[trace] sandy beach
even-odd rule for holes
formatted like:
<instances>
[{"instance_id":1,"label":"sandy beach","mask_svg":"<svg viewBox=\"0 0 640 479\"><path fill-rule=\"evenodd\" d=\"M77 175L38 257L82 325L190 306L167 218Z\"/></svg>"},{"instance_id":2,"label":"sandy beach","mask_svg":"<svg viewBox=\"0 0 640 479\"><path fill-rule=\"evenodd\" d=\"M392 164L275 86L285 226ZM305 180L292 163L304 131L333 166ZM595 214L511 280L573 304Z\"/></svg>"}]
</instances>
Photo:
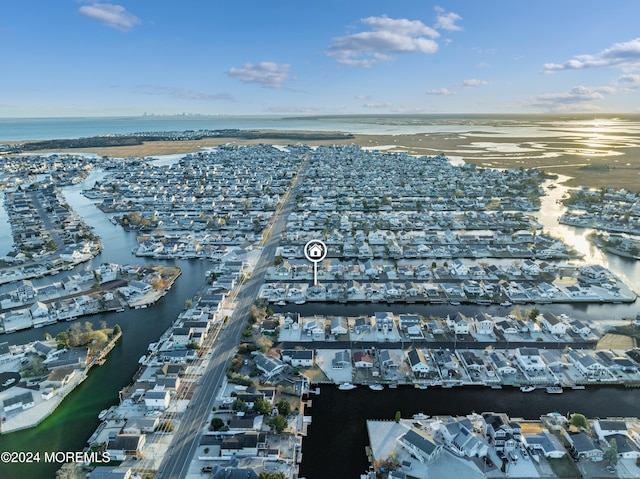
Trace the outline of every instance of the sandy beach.
<instances>
[{"instance_id":1,"label":"sandy beach","mask_svg":"<svg viewBox=\"0 0 640 479\"><path fill-rule=\"evenodd\" d=\"M640 157L633 146L616 146L609 143L602 145L586 145L577 138L548 136L543 138L513 137L503 138L481 131L460 133L440 133L396 135L370 135L356 134L354 139L303 141L312 146L327 144L357 144L363 147L376 147L392 152L404 151L417 155L433 155L441 153L481 167L500 168L536 167L546 171L571 177L567 184L571 186L588 185L595 188L609 187L618 189L623 188L633 191L640 191ZM292 130L290 140L257 139L243 140L224 138L211 138L189 141L155 141L132 146L93 148L85 152L116 157L140 157L195 152L208 147L229 143L242 145L259 143L288 144L296 142L296 132ZM62 150L73 154L78 150Z\"/></svg>"}]
</instances>

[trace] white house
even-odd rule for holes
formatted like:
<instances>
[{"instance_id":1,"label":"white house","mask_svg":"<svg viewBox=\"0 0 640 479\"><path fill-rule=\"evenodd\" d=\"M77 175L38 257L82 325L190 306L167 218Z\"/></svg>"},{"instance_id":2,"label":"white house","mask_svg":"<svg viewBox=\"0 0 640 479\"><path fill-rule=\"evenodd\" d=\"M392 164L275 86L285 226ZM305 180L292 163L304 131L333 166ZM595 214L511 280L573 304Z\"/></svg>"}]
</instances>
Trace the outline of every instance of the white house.
<instances>
[{"instance_id":1,"label":"white house","mask_svg":"<svg viewBox=\"0 0 640 479\"><path fill-rule=\"evenodd\" d=\"M412 371L416 377L420 378L424 378L431 370L428 364L425 356L423 351L419 349L412 349L407 352L407 360L410 366Z\"/></svg>"},{"instance_id":2,"label":"white house","mask_svg":"<svg viewBox=\"0 0 640 479\"><path fill-rule=\"evenodd\" d=\"M154 389L149 390L145 392L144 398L145 408L153 410L165 410L168 408L170 401L170 391L162 388Z\"/></svg>"},{"instance_id":3,"label":"white house","mask_svg":"<svg viewBox=\"0 0 640 479\"><path fill-rule=\"evenodd\" d=\"M476 334L489 335L493 334L495 323L492 318L488 315L484 313L480 313L479 318L476 318L475 323Z\"/></svg>"},{"instance_id":4,"label":"white house","mask_svg":"<svg viewBox=\"0 0 640 479\"><path fill-rule=\"evenodd\" d=\"M422 463L428 463L435 459L442 451L442 445L438 444L432 439L425 436L412 429L398 438L398 443L407 450Z\"/></svg>"},{"instance_id":5,"label":"white house","mask_svg":"<svg viewBox=\"0 0 640 479\"><path fill-rule=\"evenodd\" d=\"M312 367L314 362L314 350L283 350L281 354L283 362L290 364L294 367Z\"/></svg>"},{"instance_id":6,"label":"white house","mask_svg":"<svg viewBox=\"0 0 640 479\"><path fill-rule=\"evenodd\" d=\"M545 312L542 316L541 322L543 326L547 331L556 336L562 336L566 334L568 326L559 317L554 314L550 312Z\"/></svg>"},{"instance_id":7,"label":"white house","mask_svg":"<svg viewBox=\"0 0 640 479\"><path fill-rule=\"evenodd\" d=\"M538 348L530 347L523 347L518 349L517 347L515 357L520 367L527 373L532 373L545 371L546 367L539 352Z\"/></svg>"}]
</instances>

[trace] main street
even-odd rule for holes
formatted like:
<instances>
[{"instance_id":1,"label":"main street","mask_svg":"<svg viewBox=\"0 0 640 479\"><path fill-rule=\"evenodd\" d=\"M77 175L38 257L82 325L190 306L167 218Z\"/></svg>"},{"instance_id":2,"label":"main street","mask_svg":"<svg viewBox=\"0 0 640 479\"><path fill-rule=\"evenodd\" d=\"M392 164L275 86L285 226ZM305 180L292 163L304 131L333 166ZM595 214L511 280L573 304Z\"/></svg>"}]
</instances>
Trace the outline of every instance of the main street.
<instances>
[{"instance_id":1,"label":"main street","mask_svg":"<svg viewBox=\"0 0 640 479\"><path fill-rule=\"evenodd\" d=\"M285 229L287 220L295 205L295 199L299 189L299 183L308 160L308 155L302 162L294 179L278 210L274 214L271 224L263 234L263 248L258 261L251 275L239 289L236 297L234 310L227 325L219 334L212 348L211 358L187 409L183 415L170 447L159 468L156 477L163 479L180 479L185 478L199 442L204 423L215 401L217 394L224 382L229 364L236 352L241 339L241 333L244 328L252 306L257 298L268 267L272 264L280 238Z\"/></svg>"}]
</instances>

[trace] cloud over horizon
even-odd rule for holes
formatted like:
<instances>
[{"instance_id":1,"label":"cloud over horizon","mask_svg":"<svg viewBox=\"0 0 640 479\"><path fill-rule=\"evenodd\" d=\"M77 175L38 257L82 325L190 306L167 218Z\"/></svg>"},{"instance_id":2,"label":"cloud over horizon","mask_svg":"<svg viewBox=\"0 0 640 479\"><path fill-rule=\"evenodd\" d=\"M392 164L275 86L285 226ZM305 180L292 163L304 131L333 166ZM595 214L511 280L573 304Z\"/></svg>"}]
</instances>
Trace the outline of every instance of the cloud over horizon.
<instances>
[{"instance_id":1,"label":"cloud over horizon","mask_svg":"<svg viewBox=\"0 0 640 479\"><path fill-rule=\"evenodd\" d=\"M563 63L546 63L543 67L543 73L551 73L556 71L569 70L575 70L591 68L617 68L624 71L640 70L640 38L636 38L631 41L616 43L613 46L595 54L589 54L577 55L573 58Z\"/></svg>"},{"instance_id":2,"label":"cloud over horizon","mask_svg":"<svg viewBox=\"0 0 640 479\"><path fill-rule=\"evenodd\" d=\"M377 63L385 61L392 61L394 53L417 53L430 54L437 51L439 45L432 39L440 37L439 33L419 20L396 19L385 16L364 18L360 21L369 28L369 30L335 38L326 52L327 56L334 57L341 64L353 66L369 67Z\"/></svg>"},{"instance_id":3,"label":"cloud over horizon","mask_svg":"<svg viewBox=\"0 0 640 479\"><path fill-rule=\"evenodd\" d=\"M228 71L228 75L239 80L244 83L256 83L265 88L281 88L287 79L290 68L290 64L279 64L275 62L262 62L258 64L246 63L240 68L233 67Z\"/></svg>"},{"instance_id":4,"label":"cloud over horizon","mask_svg":"<svg viewBox=\"0 0 640 479\"><path fill-rule=\"evenodd\" d=\"M611 87L593 87L577 86L565 92L542 94L527 100L527 105L538 108L542 108L553 111L560 111L572 107L580 106L583 108L591 110L595 109L591 102L604 99L606 95L615 93L615 89Z\"/></svg>"},{"instance_id":5,"label":"cloud over horizon","mask_svg":"<svg viewBox=\"0 0 640 479\"><path fill-rule=\"evenodd\" d=\"M140 19L126 10L123 6L115 4L103 3L91 3L93 4L81 6L78 11L83 15L89 18L99 21L109 27L124 31L129 31L136 25L141 23Z\"/></svg>"}]
</instances>

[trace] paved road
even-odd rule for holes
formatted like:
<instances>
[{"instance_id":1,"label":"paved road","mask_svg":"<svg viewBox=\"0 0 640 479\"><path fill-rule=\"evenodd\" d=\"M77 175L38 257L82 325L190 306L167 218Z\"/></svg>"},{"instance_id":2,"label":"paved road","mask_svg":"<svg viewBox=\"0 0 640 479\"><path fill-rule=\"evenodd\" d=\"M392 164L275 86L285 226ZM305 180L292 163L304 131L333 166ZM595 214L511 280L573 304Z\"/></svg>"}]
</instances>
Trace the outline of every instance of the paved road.
<instances>
[{"instance_id":1,"label":"paved road","mask_svg":"<svg viewBox=\"0 0 640 479\"><path fill-rule=\"evenodd\" d=\"M299 189L299 181L308 160L307 156L300 166L299 173L293 181L290 189L280 209L274 216L271 228L265 232L264 246L255 268L250 277L240 289L236 301L236 306L227 326L221 331L212 349L211 359L197 389L194 393L188 408L183 415L168 452L158 470L157 478L166 479L183 479L187 473L200 439L200 432L204 425L203 421L207 418L219 390L223 383L229 363L236 352L241 339L241 333L246 323L251 307L257 298L265 276L268 266L272 264L281 235L285 230L287 218L295 206L295 197Z\"/></svg>"}]
</instances>

